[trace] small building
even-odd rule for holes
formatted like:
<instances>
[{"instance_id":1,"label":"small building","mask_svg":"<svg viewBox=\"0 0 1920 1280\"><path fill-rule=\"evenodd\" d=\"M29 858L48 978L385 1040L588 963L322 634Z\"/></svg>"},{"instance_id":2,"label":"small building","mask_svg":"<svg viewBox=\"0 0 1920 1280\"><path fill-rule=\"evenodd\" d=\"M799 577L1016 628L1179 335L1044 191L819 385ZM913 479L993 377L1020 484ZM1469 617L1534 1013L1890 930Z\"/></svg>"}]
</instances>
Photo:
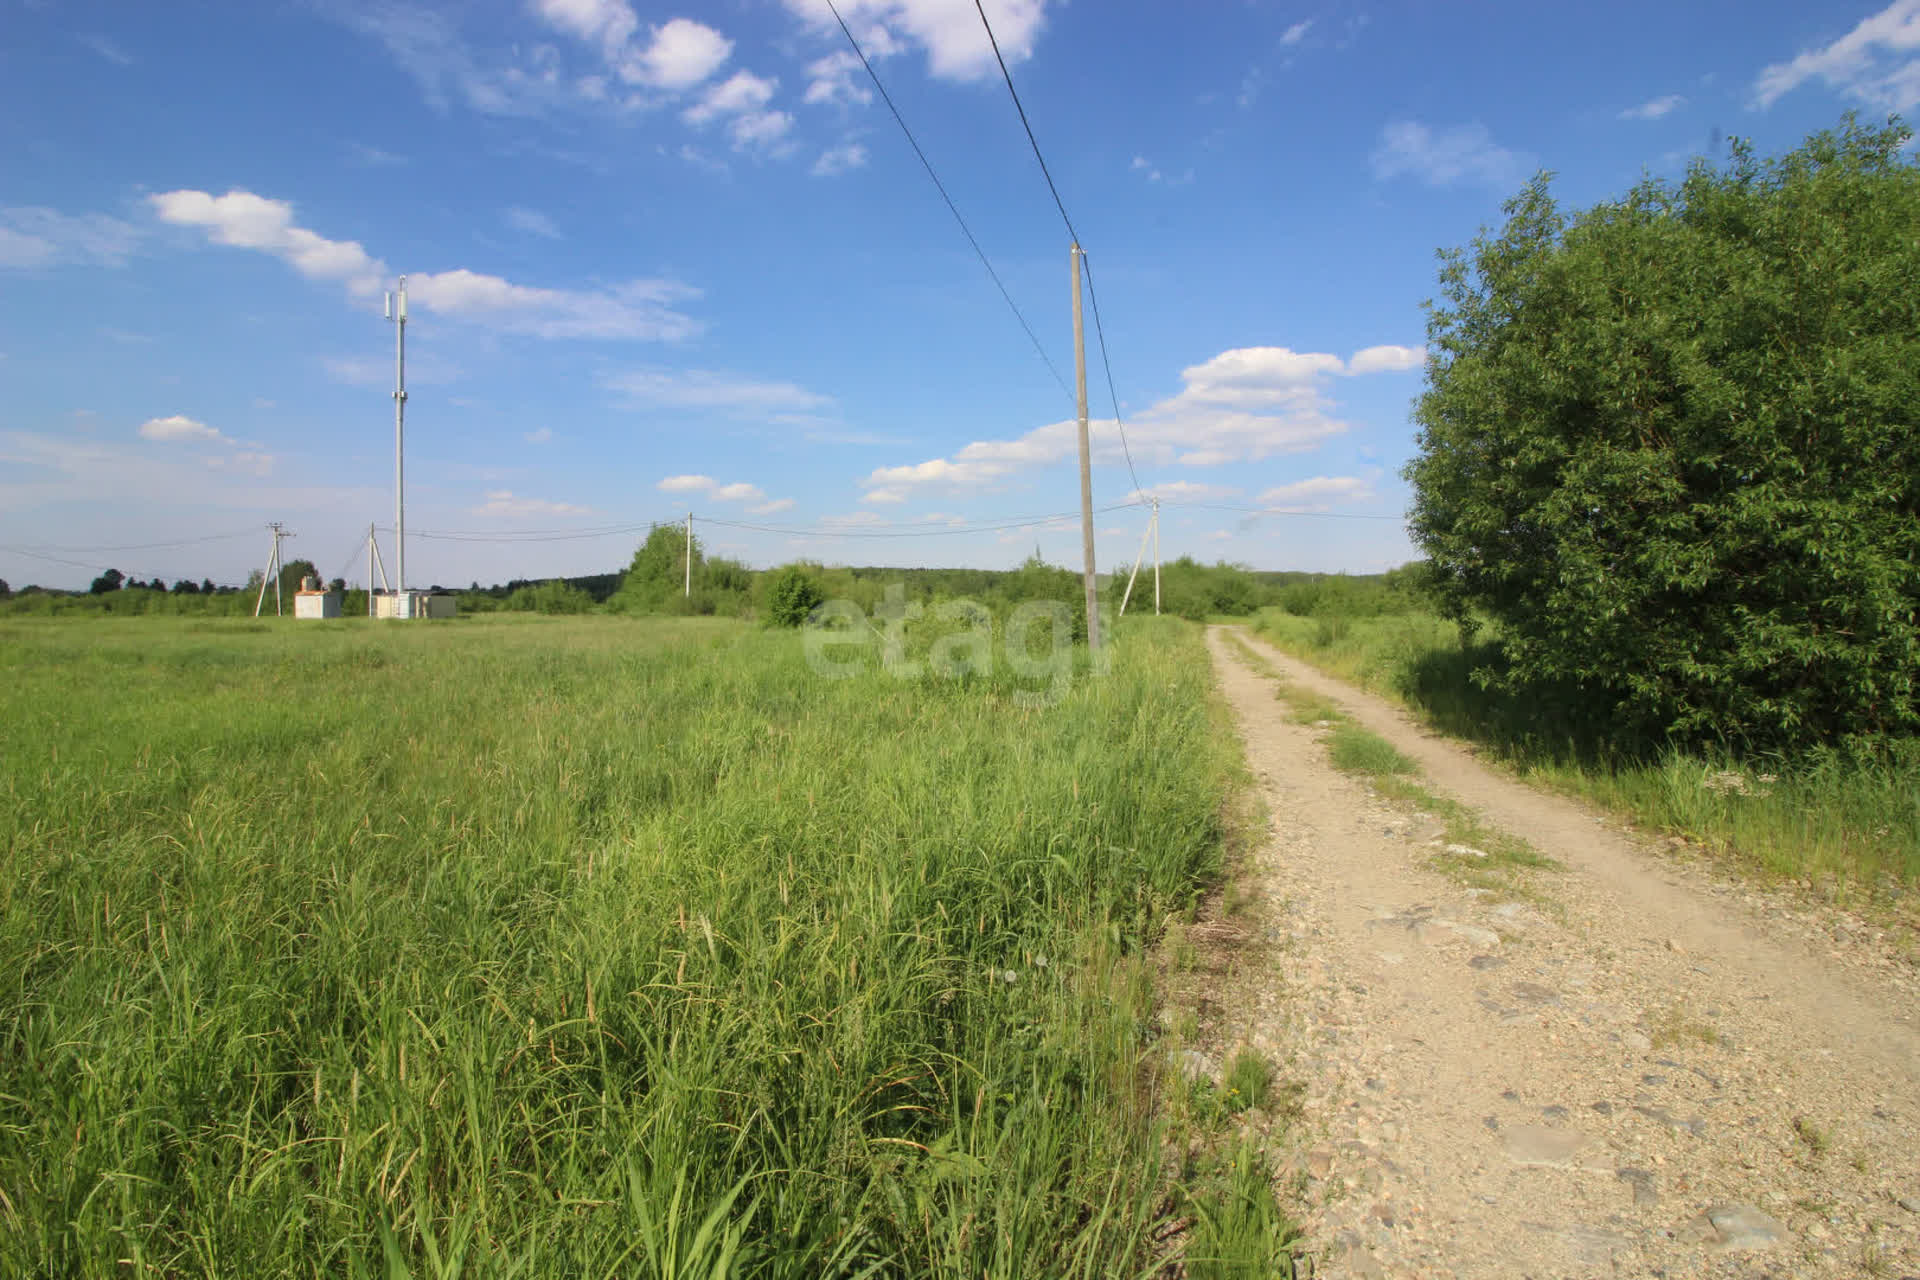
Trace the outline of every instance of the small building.
<instances>
[{"instance_id":1,"label":"small building","mask_svg":"<svg viewBox=\"0 0 1920 1280\"><path fill-rule=\"evenodd\" d=\"M323 589L316 578L310 575L303 578L294 600L294 615L296 619L317 619L338 618L342 616L342 599L341 594Z\"/></svg>"},{"instance_id":2,"label":"small building","mask_svg":"<svg viewBox=\"0 0 1920 1280\"><path fill-rule=\"evenodd\" d=\"M450 593L410 590L403 592L380 592L375 595L375 617L380 618L409 618L448 619L457 615L456 598Z\"/></svg>"}]
</instances>

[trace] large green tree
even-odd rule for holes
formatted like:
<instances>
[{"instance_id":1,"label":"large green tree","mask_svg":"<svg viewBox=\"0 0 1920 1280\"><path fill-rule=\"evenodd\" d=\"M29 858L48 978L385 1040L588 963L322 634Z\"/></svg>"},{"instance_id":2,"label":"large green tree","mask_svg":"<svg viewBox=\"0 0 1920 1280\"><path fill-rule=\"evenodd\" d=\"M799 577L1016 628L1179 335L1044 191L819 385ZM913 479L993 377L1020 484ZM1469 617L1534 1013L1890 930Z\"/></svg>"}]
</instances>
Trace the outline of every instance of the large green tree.
<instances>
[{"instance_id":1,"label":"large green tree","mask_svg":"<svg viewBox=\"0 0 1920 1280\"><path fill-rule=\"evenodd\" d=\"M1496 620L1507 663L1483 676L1513 687L1580 684L1641 731L1748 747L1792 746L1920 731L1920 432L1920 169L1903 150L1910 132L1896 120L1871 128L1851 118L1786 155L1762 162L1737 141L1723 167L1696 162L1678 184L1648 178L1621 199L1568 215L1555 204L1543 174L1508 204L1505 229L1442 256L1441 303L1430 304L1428 388L1418 402L1419 452L1410 465L1413 534L1431 558L1436 587L1463 617L1482 611Z\"/></svg>"}]
</instances>

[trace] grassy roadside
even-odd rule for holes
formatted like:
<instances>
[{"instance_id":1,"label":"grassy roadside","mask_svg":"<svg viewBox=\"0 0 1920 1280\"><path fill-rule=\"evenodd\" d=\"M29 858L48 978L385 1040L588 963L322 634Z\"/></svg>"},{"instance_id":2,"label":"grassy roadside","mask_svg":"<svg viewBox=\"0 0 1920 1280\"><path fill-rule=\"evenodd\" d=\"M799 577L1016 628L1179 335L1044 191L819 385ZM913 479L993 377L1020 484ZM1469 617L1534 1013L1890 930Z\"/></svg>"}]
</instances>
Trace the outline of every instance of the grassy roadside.
<instances>
[{"instance_id":1,"label":"grassy roadside","mask_svg":"<svg viewBox=\"0 0 1920 1280\"><path fill-rule=\"evenodd\" d=\"M1337 677L1401 702L1438 730L1471 741L1522 778L1595 803L1643 828L1679 837L1725 865L1767 878L1792 879L1846 905L1893 904L1920 883L1920 747L1869 764L1829 755L1796 760L1744 761L1669 750L1647 758L1623 757L1597 744L1596 726L1558 712L1547 702L1531 703L1481 690L1470 677L1474 665L1490 660L1487 646L1465 651L1456 625L1425 613L1403 612L1367 617L1302 617L1269 608L1256 617L1255 630L1271 644Z\"/></svg>"},{"instance_id":2,"label":"grassy roadside","mask_svg":"<svg viewBox=\"0 0 1920 1280\"><path fill-rule=\"evenodd\" d=\"M1157 1061L1153 940L1218 880L1234 754L1209 713L1209 666L1193 625L1131 621L1115 639L1113 672L1036 709L1011 674L903 681L874 667L834 681L809 671L796 639L721 622L593 619L426 628L142 619L8 624L0 669L0 1272L84 1276L172 1274L1146 1276L1164 1272L1184 1231L1190 1275L1284 1274L1283 1225L1258 1161L1225 1141L1227 1121L1171 1092Z\"/></svg>"},{"instance_id":3,"label":"grassy roadside","mask_svg":"<svg viewBox=\"0 0 1920 1280\"><path fill-rule=\"evenodd\" d=\"M1285 679L1260 655L1237 636L1228 639L1243 660L1274 683L1276 696L1287 705L1292 722L1323 730L1330 763L1336 768L1367 780L1380 795L1408 809L1431 816L1441 827L1431 862L1438 869L1465 884L1499 895L1539 900L1540 895L1525 873L1559 866L1523 839L1492 826L1471 808L1430 788L1422 779L1420 766L1381 736L1353 720L1329 700Z\"/></svg>"}]
</instances>

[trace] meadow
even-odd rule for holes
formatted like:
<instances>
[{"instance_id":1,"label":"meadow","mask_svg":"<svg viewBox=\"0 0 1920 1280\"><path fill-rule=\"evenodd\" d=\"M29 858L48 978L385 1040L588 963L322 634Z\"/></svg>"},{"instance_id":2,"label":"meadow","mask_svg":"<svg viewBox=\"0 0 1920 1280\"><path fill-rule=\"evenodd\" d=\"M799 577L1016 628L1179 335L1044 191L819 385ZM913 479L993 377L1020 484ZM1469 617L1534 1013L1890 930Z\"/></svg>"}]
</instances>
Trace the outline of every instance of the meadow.
<instances>
[{"instance_id":1,"label":"meadow","mask_svg":"<svg viewBox=\"0 0 1920 1280\"><path fill-rule=\"evenodd\" d=\"M1220 877L1225 805L1239 768L1195 626L1130 618L1114 638L1112 670L1041 706L1008 669L901 680L878 666L832 681L808 668L797 636L718 619L485 618L438 625L208 619L13 619L0 626L0 1273L71 1276L1115 1276L1163 1274L1182 1250L1192 1276L1281 1273L1286 1231L1260 1161L1230 1146L1187 1082L1160 1071L1151 940Z\"/></svg>"},{"instance_id":2,"label":"meadow","mask_svg":"<svg viewBox=\"0 0 1920 1280\"><path fill-rule=\"evenodd\" d=\"M1254 629L1270 643L1341 678L1403 702L1440 731L1465 739L1523 777L1593 802L1653 831L1674 835L1732 869L1770 879L1797 880L1848 903L1877 902L1911 918L1913 889L1920 884L1920 742L1884 739L1870 748L1811 750L1795 755L1733 752L1622 736L1604 701L1579 688L1538 688L1504 693L1477 682L1474 672L1501 664L1497 629L1483 624L1470 638L1457 625L1430 612L1418 596L1358 580L1331 591L1318 583L1257 614Z\"/></svg>"}]
</instances>

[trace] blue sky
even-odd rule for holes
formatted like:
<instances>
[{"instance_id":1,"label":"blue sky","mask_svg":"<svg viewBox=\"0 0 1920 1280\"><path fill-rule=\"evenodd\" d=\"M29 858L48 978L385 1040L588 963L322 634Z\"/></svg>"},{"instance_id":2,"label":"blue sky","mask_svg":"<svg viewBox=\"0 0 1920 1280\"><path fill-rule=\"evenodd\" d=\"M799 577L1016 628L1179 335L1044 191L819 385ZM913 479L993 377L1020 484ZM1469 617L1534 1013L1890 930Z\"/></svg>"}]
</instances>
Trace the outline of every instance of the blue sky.
<instances>
[{"instance_id":1,"label":"blue sky","mask_svg":"<svg viewBox=\"0 0 1920 1280\"><path fill-rule=\"evenodd\" d=\"M1058 564L1078 561L1078 527L982 528L1077 508L1071 400L1018 326L818 0L652 5L629 0L267 0L162 4L0 3L0 579L75 587L109 564L133 574L239 581L266 555L265 521L283 520L324 574L364 578L365 527L393 522L392 332L380 304L395 275L409 274L408 571L414 585L602 571L624 565L636 536L547 537L698 514L707 543L749 561L1012 565L1038 545ZM1920 3L1621 3L1608 6L996 0L986 6L1092 267L1138 482L1163 497L1163 551L1268 567L1372 571L1412 557L1399 517L1435 249L1466 242L1537 167L1576 205L1621 193L1644 172L1674 176L1728 132L1775 152L1855 108L1872 117L1920 103ZM1068 242L969 0L847 0L841 9L1056 368L1071 379ZM1096 505L1124 504L1136 489L1121 452L1089 323ZM1126 507L1099 517L1101 567L1133 559L1146 516Z\"/></svg>"}]
</instances>

